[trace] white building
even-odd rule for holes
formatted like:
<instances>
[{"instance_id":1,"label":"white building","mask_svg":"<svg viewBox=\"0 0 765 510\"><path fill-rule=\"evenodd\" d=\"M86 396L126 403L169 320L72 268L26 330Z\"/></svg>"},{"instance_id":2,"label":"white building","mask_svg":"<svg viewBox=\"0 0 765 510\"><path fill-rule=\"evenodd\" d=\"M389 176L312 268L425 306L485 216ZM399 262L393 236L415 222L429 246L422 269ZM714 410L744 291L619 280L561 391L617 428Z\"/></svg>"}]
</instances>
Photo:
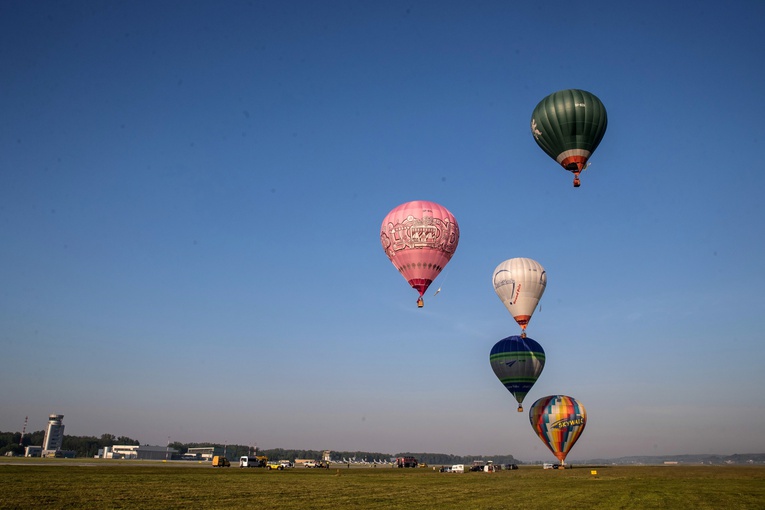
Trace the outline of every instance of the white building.
<instances>
[{"instance_id":1,"label":"white building","mask_svg":"<svg viewBox=\"0 0 765 510\"><path fill-rule=\"evenodd\" d=\"M105 458L126 459L159 460L170 460L174 454L178 454L178 451L172 448L160 446L138 445L113 445L115 446L105 448L103 453Z\"/></svg>"},{"instance_id":2,"label":"white building","mask_svg":"<svg viewBox=\"0 0 765 510\"><path fill-rule=\"evenodd\" d=\"M219 446L210 446L208 447L196 447L188 448L187 454L191 455L195 455L199 459L205 461L212 461L214 456L224 456L224 448Z\"/></svg>"},{"instance_id":3,"label":"white building","mask_svg":"<svg viewBox=\"0 0 765 510\"><path fill-rule=\"evenodd\" d=\"M64 415L58 414L51 414L46 428L44 440L42 447L42 455L45 456L50 453L54 453L62 448L64 433L64 426L62 422Z\"/></svg>"},{"instance_id":4,"label":"white building","mask_svg":"<svg viewBox=\"0 0 765 510\"><path fill-rule=\"evenodd\" d=\"M41 457L42 453L42 447L40 446L35 446L31 445L25 447L25 457Z\"/></svg>"}]
</instances>

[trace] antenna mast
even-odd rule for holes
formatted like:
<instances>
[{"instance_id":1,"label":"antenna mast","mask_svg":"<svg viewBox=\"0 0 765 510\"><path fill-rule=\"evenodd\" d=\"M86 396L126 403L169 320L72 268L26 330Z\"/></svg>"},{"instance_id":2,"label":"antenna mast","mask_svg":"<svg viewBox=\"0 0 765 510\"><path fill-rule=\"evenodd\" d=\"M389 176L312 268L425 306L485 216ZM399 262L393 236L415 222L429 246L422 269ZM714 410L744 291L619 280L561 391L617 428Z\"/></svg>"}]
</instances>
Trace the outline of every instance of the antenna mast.
<instances>
[{"instance_id":1,"label":"antenna mast","mask_svg":"<svg viewBox=\"0 0 765 510\"><path fill-rule=\"evenodd\" d=\"M28 422L28 416L25 416L25 419L20 439L19 445L22 446L23 446L23 438L25 434L26 427Z\"/></svg>"}]
</instances>

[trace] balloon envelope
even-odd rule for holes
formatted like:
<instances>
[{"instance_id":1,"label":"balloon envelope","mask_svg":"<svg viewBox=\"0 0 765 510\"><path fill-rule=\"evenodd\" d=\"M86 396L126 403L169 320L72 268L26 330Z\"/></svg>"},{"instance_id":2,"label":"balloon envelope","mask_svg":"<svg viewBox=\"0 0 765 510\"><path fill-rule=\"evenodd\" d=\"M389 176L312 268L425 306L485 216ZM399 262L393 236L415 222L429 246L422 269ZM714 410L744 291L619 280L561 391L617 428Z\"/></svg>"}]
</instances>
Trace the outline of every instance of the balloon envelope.
<instances>
[{"instance_id":1,"label":"balloon envelope","mask_svg":"<svg viewBox=\"0 0 765 510\"><path fill-rule=\"evenodd\" d=\"M607 114L604 104L593 94L583 90L569 89L556 92L544 98L533 111L531 122L531 130L537 144L551 157L567 170L574 172L576 176L586 167L588 160L601 141L607 128ZM578 177L574 180L577 187Z\"/></svg>"},{"instance_id":2,"label":"balloon envelope","mask_svg":"<svg viewBox=\"0 0 765 510\"><path fill-rule=\"evenodd\" d=\"M532 428L560 462L564 464L565 458L584 430L587 420L587 414L584 406L575 399L564 395L554 395L541 398L532 405L529 413L529 417Z\"/></svg>"},{"instance_id":3,"label":"balloon envelope","mask_svg":"<svg viewBox=\"0 0 765 510\"><path fill-rule=\"evenodd\" d=\"M497 342L492 349L490 355L490 364L496 376L505 387L517 399L519 412L523 410L522 403L527 394L535 383L544 368L545 360L545 353L541 345L531 338L518 336L511 336Z\"/></svg>"},{"instance_id":4,"label":"balloon envelope","mask_svg":"<svg viewBox=\"0 0 765 510\"><path fill-rule=\"evenodd\" d=\"M547 278L545 270L541 264L529 258L513 258L503 262L496 267L493 274L493 284L495 292L518 324L525 330L546 288Z\"/></svg>"},{"instance_id":5,"label":"balloon envelope","mask_svg":"<svg viewBox=\"0 0 765 510\"><path fill-rule=\"evenodd\" d=\"M393 264L411 286L422 296L432 282L443 269L455 253L459 240L459 228L455 217L444 207L436 203L427 201L412 201L400 205L389 212L382 223L380 235L384 251Z\"/></svg>"}]
</instances>

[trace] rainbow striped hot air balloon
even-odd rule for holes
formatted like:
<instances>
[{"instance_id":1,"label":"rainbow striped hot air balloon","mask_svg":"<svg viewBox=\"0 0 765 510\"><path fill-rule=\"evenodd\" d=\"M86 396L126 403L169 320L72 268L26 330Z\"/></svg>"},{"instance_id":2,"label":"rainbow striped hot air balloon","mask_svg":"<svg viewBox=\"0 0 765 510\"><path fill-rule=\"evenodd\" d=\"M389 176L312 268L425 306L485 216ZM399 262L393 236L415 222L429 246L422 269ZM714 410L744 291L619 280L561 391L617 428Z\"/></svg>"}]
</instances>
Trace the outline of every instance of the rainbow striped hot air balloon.
<instances>
[{"instance_id":1,"label":"rainbow striped hot air balloon","mask_svg":"<svg viewBox=\"0 0 765 510\"><path fill-rule=\"evenodd\" d=\"M529 417L532 428L563 465L567 455L582 433L586 425L587 419L587 414L584 406L575 399L564 395L554 395L541 398L532 405L529 413Z\"/></svg>"},{"instance_id":2,"label":"rainbow striped hot air balloon","mask_svg":"<svg viewBox=\"0 0 765 510\"><path fill-rule=\"evenodd\" d=\"M419 292L418 306L423 307L423 294L453 256L459 241L459 229L456 219L445 207L431 201L412 201L400 205L389 212L382 222L380 236L383 249L393 264L411 286Z\"/></svg>"},{"instance_id":3,"label":"rainbow striped hot air balloon","mask_svg":"<svg viewBox=\"0 0 765 510\"><path fill-rule=\"evenodd\" d=\"M545 353L541 345L531 338L520 336L511 336L497 342L492 349L490 355L490 364L496 376L505 387L516 399L518 403L518 413L523 411L522 403L527 394L535 383L544 368L545 360Z\"/></svg>"}]
</instances>

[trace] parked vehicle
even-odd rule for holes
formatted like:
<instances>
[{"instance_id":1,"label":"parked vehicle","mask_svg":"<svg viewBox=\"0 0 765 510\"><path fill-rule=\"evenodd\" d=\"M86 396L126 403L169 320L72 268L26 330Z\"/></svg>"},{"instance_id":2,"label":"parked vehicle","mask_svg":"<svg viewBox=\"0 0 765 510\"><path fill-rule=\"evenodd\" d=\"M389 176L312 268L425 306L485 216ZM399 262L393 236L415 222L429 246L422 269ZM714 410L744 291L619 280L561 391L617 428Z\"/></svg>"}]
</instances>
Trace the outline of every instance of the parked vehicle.
<instances>
[{"instance_id":1,"label":"parked vehicle","mask_svg":"<svg viewBox=\"0 0 765 510\"><path fill-rule=\"evenodd\" d=\"M481 460L476 460L474 461L473 461L472 465L469 470L472 472L475 472L484 471L484 467L486 466L486 462Z\"/></svg>"},{"instance_id":2,"label":"parked vehicle","mask_svg":"<svg viewBox=\"0 0 765 510\"><path fill-rule=\"evenodd\" d=\"M270 470L274 470L272 469L279 470L283 470L284 468L283 464L277 461L272 461L268 462L267 467Z\"/></svg>"},{"instance_id":3,"label":"parked vehicle","mask_svg":"<svg viewBox=\"0 0 765 510\"><path fill-rule=\"evenodd\" d=\"M454 473L464 473L465 469L463 464L456 464L451 467L451 472Z\"/></svg>"},{"instance_id":4,"label":"parked vehicle","mask_svg":"<svg viewBox=\"0 0 765 510\"><path fill-rule=\"evenodd\" d=\"M301 463L306 468L324 468L328 469L329 467L329 462L321 461L307 460Z\"/></svg>"},{"instance_id":5,"label":"parked vehicle","mask_svg":"<svg viewBox=\"0 0 765 510\"><path fill-rule=\"evenodd\" d=\"M215 467L230 467L230 463L226 457L220 456L214 456L212 460L212 466Z\"/></svg>"},{"instance_id":6,"label":"parked vehicle","mask_svg":"<svg viewBox=\"0 0 765 510\"><path fill-rule=\"evenodd\" d=\"M267 457L259 457L241 456L239 462L239 468L250 467L265 467L267 463Z\"/></svg>"},{"instance_id":7,"label":"parked vehicle","mask_svg":"<svg viewBox=\"0 0 765 510\"><path fill-rule=\"evenodd\" d=\"M397 457L395 465L399 468L416 468L418 464L417 458L412 457Z\"/></svg>"}]
</instances>

